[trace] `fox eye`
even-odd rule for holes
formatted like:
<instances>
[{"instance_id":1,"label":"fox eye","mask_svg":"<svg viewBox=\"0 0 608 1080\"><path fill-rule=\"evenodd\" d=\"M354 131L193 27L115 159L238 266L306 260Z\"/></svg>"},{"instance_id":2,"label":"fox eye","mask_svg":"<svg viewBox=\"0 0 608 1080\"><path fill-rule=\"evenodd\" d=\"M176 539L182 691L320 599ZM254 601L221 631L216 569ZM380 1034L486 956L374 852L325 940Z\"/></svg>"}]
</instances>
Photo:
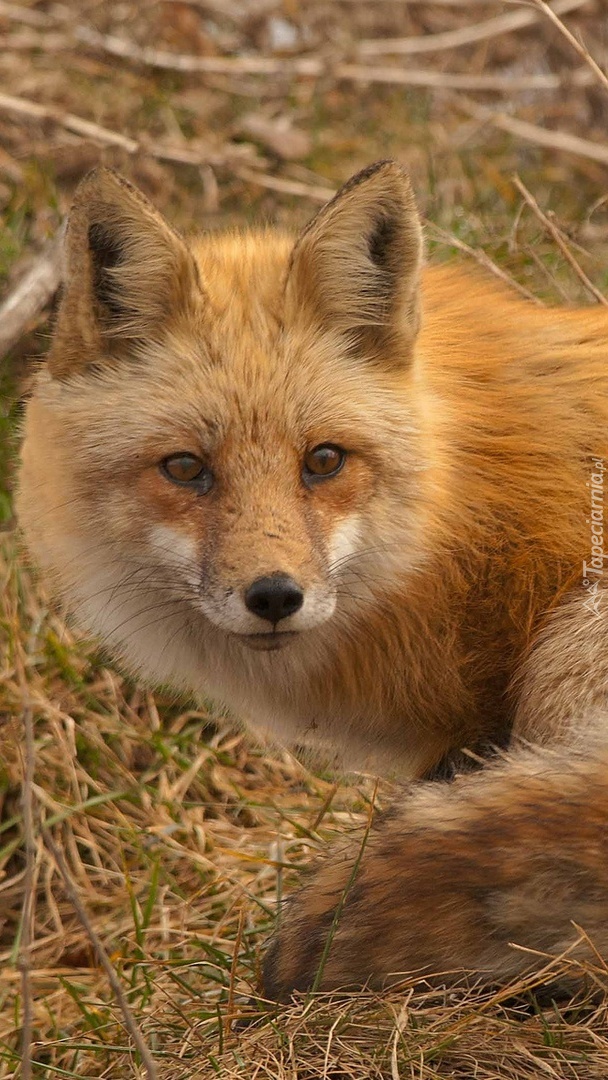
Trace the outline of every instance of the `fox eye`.
<instances>
[{"instance_id":1,"label":"fox eye","mask_svg":"<svg viewBox=\"0 0 608 1080\"><path fill-rule=\"evenodd\" d=\"M167 479L174 483L195 489L198 494L206 494L212 486L214 479L212 473L198 456L187 453L178 453L165 458L160 464L160 469Z\"/></svg>"},{"instance_id":2,"label":"fox eye","mask_svg":"<svg viewBox=\"0 0 608 1080\"><path fill-rule=\"evenodd\" d=\"M341 448L333 444L322 444L307 452L305 456L303 473L305 481L312 482L334 476L342 469L347 453Z\"/></svg>"}]
</instances>

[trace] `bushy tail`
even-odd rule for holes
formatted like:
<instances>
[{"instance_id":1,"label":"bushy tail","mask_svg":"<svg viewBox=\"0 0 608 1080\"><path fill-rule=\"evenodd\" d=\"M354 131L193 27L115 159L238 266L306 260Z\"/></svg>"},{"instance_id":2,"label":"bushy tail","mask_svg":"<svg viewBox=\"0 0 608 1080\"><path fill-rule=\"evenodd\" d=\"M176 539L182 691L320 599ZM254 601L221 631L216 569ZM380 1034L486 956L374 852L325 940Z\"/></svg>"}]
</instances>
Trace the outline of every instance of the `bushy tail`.
<instances>
[{"instance_id":1,"label":"bushy tail","mask_svg":"<svg viewBox=\"0 0 608 1080\"><path fill-rule=\"evenodd\" d=\"M438 974L442 982L459 979L464 971L477 973L492 983L503 982L547 963L547 955L591 956L594 949L608 958L608 749L605 745L594 751L517 751L505 762L447 784L427 783L414 786L399 805L368 833L363 844L353 845L324 863L288 905L265 961L265 990L270 998L285 1000L293 989L332 989L364 984L385 985L413 972Z\"/></svg>"}]
</instances>

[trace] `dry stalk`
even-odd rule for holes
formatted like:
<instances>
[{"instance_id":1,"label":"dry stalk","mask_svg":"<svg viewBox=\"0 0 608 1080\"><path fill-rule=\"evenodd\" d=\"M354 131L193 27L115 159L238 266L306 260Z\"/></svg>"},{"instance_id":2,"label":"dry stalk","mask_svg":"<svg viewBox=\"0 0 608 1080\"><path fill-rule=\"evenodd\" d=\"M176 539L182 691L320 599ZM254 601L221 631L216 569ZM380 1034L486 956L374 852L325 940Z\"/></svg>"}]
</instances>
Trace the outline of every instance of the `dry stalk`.
<instances>
[{"instance_id":1,"label":"dry stalk","mask_svg":"<svg viewBox=\"0 0 608 1080\"><path fill-rule=\"evenodd\" d=\"M52 123L76 134L102 144L125 150L130 156L140 152L161 160L177 164L222 166L240 156L238 147L226 146L224 150L209 151L193 150L185 146L166 145L151 143L147 138L135 139L68 112L45 106L25 98L0 92L0 109L32 121Z\"/></svg>"},{"instance_id":2,"label":"dry stalk","mask_svg":"<svg viewBox=\"0 0 608 1080\"><path fill-rule=\"evenodd\" d=\"M13 4L4 0L0 0L0 15L8 20L13 20L18 22L23 25L46 28L55 24L55 20L49 15L18 4Z\"/></svg>"},{"instance_id":3,"label":"dry stalk","mask_svg":"<svg viewBox=\"0 0 608 1080\"><path fill-rule=\"evenodd\" d=\"M217 168L227 168L240 178L263 188L285 194L308 198L315 202L324 203L335 193L333 189L319 185L310 185L294 180L273 176L240 162L244 156L250 156L250 147L226 146L225 150L204 152L190 149L186 146L165 146L131 138L69 113L63 113L26 99L0 93L0 107L27 120L51 122L68 130L106 145L123 149L132 155L138 153L176 164L187 164L197 166L208 165ZM3 351L5 328L3 324L0 333L0 357ZM58 280L53 289L57 288Z\"/></svg>"},{"instance_id":4,"label":"dry stalk","mask_svg":"<svg viewBox=\"0 0 608 1080\"><path fill-rule=\"evenodd\" d=\"M591 55L586 47L569 29L558 16L558 12L543 0L532 0L539 9L553 24L582 58L604 90L608 90L608 77Z\"/></svg>"},{"instance_id":5,"label":"dry stalk","mask_svg":"<svg viewBox=\"0 0 608 1080\"><path fill-rule=\"evenodd\" d=\"M201 56L140 47L115 35L104 35L88 27L80 26L74 30L75 38L92 48L125 60L161 70L236 77L253 76L296 78L319 78L326 77L363 84L401 85L432 89L510 93L526 91L549 91L572 85L584 87L591 83L593 76L586 68L571 72L564 76L548 73L516 76L512 75L439 72L424 68L420 69L372 66L337 61L333 63L321 58L310 56L291 59L263 56Z\"/></svg>"},{"instance_id":6,"label":"dry stalk","mask_svg":"<svg viewBox=\"0 0 608 1080\"><path fill-rule=\"evenodd\" d=\"M316 76L323 73L327 65L313 57L290 61L283 61L270 57L207 57L169 53L149 48L141 48L115 35L103 34L81 24L73 29L77 40L120 57L167 69L195 72L272 75L286 73ZM411 55L449 50L496 37L534 24L541 15L540 11L525 10L508 13L452 31L425 35L418 37L364 40L357 45L357 54L362 57L388 54ZM548 9L555 17L583 7L590 0L556 0L554 7Z\"/></svg>"},{"instance_id":7,"label":"dry stalk","mask_svg":"<svg viewBox=\"0 0 608 1080\"><path fill-rule=\"evenodd\" d=\"M282 194L292 195L298 197L304 197L318 203L323 204L333 197L336 189L328 186L308 184L300 181L275 176L244 166L236 166L233 170L234 174L243 180Z\"/></svg>"},{"instance_id":8,"label":"dry stalk","mask_svg":"<svg viewBox=\"0 0 608 1080\"><path fill-rule=\"evenodd\" d=\"M43 833L45 844L52 855L62 878L67 896L76 913L106 975L123 1016L125 1026L129 1032L140 1056L149 1080L158 1080L157 1070L150 1051L137 1024L121 983L102 943L91 922L72 880L64 855L54 840L49 830L43 826Z\"/></svg>"},{"instance_id":9,"label":"dry stalk","mask_svg":"<svg viewBox=\"0 0 608 1080\"><path fill-rule=\"evenodd\" d=\"M563 76L552 73L521 75L485 73L459 73L422 69L370 66L339 63L333 69L333 75L341 80L364 84L402 85L430 89L505 93L510 94L529 91L552 91L571 86L583 88L591 84L593 77L587 69L578 69Z\"/></svg>"},{"instance_id":10,"label":"dry stalk","mask_svg":"<svg viewBox=\"0 0 608 1080\"><path fill-rule=\"evenodd\" d=\"M49 244L31 268L19 282L0 306L0 360L13 348L30 327L35 323L52 299L60 284L62 273L62 249L63 229Z\"/></svg>"},{"instance_id":11,"label":"dry stalk","mask_svg":"<svg viewBox=\"0 0 608 1080\"><path fill-rule=\"evenodd\" d=\"M22 805L25 858L25 873L23 885L22 920L21 937L17 964L21 974L22 1001L21 1068L21 1080L31 1080L32 1076L33 1007L31 977L31 953L34 936L34 928L36 877L35 869L36 845L34 830L34 798L33 787L35 763L34 723L32 710L29 704L25 704L23 711L23 723L25 739L25 754L22 790ZM25 702L27 691L24 676L20 672Z\"/></svg>"},{"instance_id":12,"label":"dry stalk","mask_svg":"<svg viewBox=\"0 0 608 1080\"><path fill-rule=\"evenodd\" d=\"M131 62L162 70L234 77L247 76L321 78L325 76L362 85L376 84L476 92L508 93L553 91L565 87L585 88L593 82L595 76L585 67L561 75L553 73L513 74L445 72L422 68L402 68L342 62L330 63L315 57L288 59L263 56L199 56L140 47L124 39L111 35L104 35L82 25L74 31L77 37L90 47ZM71 43L68 37L51 37L47 34L32 33L10 38L11 49L69 49ZM226 86L226 92L241 92L236 88Z\"/></svg>"},{"instance_id":13,"label":"dry stalk","mask_svg":"<svg viewBox=\"0 0 608 1080\"><path fill-rule=\"evenodd\" d=\"M228 992L228 998L224 1020L224 1027L225 1035L229 1035L235 1012L234 1005L235 1001L236 983L236 976L237 968L241 946L245 921L245 909L242 907L239 913L239 917L230 972Z\"/></svg>"},{"instance_id":14,"label":"dry stalk","mask_svg":"<svg viewBox=\"0 0 608 1080\"><path fill-rule=\"evenodd\" d=\"M77 134L104 144L119 147L132 154L139 150L139 143L135 140L68 112L44 106L31 100L0 92L0 109L33 121L53 123Z\"/></svg>"},{"instance_id":15,"label":"dry stalk","mask_svg":"<svg viewBox=\"0 0 608 1080\"><path fill-rule=\"evenodd\" d=\"M525 201L566 259L583 285L599 303L608 306L608 301L589 278L575 257L565 241L561 232L550 218L541 209L536 200L518 175L513 176L513 182Z\"/></svg>"},{"instance_id":16,"label":"dry stalk","mask_svg":"<svg viewBox=\"0 0 608 1080\"><path fill-rule=\"evenodd\" d=\"M499 266L483 251L472 247L451 233L432 222L425 221L425 229L442 242L454 247L476 260L480 265L517 292L527 300L539 306L543 303L540 299L513 278Z\"/></svg>"},{"instance_id":17,"label":"dry stalk","mask_svg":"<svg viewBox=\"0 0 608 1080\"><path fill-rule=\"evenodd\" d=\"M497 16L482 22L478 21L465 27L440 33L430 34L419 37L410 37L399 39L375 39L363 41L358 45L358 51L361 56L376 56L385 54L408 55L453 49L483 41L530 26L538 20L540 12L523 9ZM557 0L549 10L556 16L578 9L586 4L589 0Z\"/></svg>"},{"instance_id":18,"label":"dry stalk","mask_svg":"<svg viewBox=\"0 0 608 1080\"><path fill-rule=\"evenodd\" d=\"M542 147L560 151L608 165L608 147L569 133L550 130L502 113L498 113L477 104L463 97L460 101L461 106L468 115L489 123L503 131Z\"/></svg>"}]
</instances>

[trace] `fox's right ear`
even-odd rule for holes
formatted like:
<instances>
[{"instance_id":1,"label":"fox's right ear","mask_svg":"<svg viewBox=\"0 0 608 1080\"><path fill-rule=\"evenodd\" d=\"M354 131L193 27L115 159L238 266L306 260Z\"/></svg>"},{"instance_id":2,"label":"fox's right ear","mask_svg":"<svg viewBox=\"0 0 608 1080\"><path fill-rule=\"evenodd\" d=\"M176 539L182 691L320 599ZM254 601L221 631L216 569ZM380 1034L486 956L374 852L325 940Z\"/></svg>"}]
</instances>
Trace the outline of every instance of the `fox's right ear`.
<instances>
[{"instance_id":1,"label":"fox's right ear","mask_svg":"<svg viewBox=\"0 0 608 1080\"><path fill-rule=\"evenodd\" d=\"M107 168L97 168L79 184L68 220L65 244L64 284L49 361L52 376L62 377L116 352L128 341L147 339L160 334L166 321L181 310L186 311L200 289L194 260L184 241L170 227L143 194L122 177Z\"/></svg>"}]
</instances>

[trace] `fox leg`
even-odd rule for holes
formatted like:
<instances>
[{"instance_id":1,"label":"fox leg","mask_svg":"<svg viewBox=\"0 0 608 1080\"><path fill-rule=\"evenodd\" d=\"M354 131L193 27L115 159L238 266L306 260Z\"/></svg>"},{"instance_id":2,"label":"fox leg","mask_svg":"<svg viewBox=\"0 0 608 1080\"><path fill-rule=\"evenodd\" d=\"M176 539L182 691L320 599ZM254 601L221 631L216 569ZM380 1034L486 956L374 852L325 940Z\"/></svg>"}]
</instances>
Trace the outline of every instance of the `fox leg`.
<instances>
[{"instance_id":1,"label":"fox leg","mask_svg":"<svg viewBox=\"0 0 608 1080\"><path fill-rule=\"evenodd\" d=\"M324 862L287 907L265 960L265 990L269 997L285 1000L293 990L314 986L324 990L361 984L384 985L410 972L440 975L442 983L464 971L475 972L491 982L505 981L545 962L533 953L557 955L577 940L574 923L583 928L599 952L608 953L608 591L605 612L596 617L576 597L560 610L529 656L521 683L521 702L515 730L524 739L555 744L542 749L518 749L503 763L443 785L438 782L417 784L379 826L371 830L364 844L354 844Z\"/></svg>"}]
</instances>

